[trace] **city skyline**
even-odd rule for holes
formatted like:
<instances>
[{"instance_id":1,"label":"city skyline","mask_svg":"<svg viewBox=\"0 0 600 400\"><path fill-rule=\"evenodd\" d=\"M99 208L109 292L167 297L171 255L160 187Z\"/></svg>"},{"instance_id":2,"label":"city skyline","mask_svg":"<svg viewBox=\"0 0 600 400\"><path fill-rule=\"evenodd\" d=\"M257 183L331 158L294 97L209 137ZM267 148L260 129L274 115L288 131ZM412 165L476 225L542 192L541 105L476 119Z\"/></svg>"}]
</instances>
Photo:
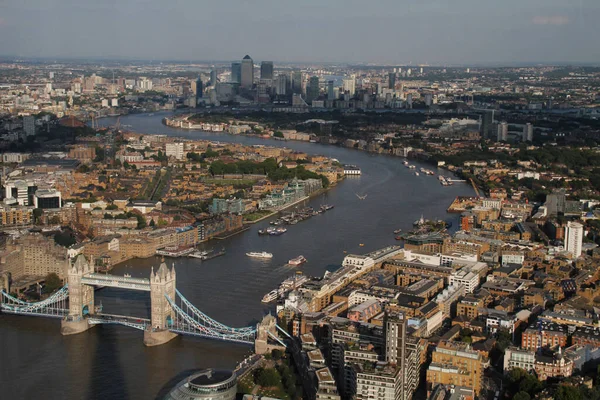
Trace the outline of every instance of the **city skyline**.
<instances>
[{"instance_id":1,"label":"city skyline","mask_svg":"<svg viewBox=\"0 0 600 400\"><path fill-rule=\"evenodd\" d=\"M355 1L319 3L311 1L302 4L261 2L257 4L200 5L185 1L173 9L163 9L157 1L128 0L117 5L56 1L50 4L33 0L27 3L7 5L0 20L0 33L11 39L0 43L0 55L15 57L174 60L238 60L245 54L250 54L255 61L270 60L282 63L371 63L387 65L454 65L579 64L600 63L600 54L593 42L600 30L593 22L600 14L600 6L589 0L576 2L554 0L550 1L533 0L523 4L513 1L481 5L465 0L448 5L437 1L397 3L385 0L368 6Z\"/></svg>"}]
</instances>

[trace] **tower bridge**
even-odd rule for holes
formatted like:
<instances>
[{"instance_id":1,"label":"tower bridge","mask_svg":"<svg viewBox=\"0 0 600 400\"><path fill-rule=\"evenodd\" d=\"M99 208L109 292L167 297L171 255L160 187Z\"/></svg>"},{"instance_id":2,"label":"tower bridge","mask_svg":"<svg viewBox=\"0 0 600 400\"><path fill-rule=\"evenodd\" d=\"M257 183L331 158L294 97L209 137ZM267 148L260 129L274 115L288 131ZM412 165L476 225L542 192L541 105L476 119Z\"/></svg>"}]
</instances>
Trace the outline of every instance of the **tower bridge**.
<instances>
[{"instance_id":1,"label":"tower bridge","mask_svg":"<svg viewBox=\"0 0 600 400\"><path fill-rule=\"evenodd\" d=\"M144 331L144 345L151 346L164 344L178 335L187 335L253 345L257 354L287 346L279 336L279 332L289 337L287 333L277 325L275 317L268 315L257 325L238 328L230 327L211 318L197 308L176 289L176 276L175 267L169 268L163 261L155 272L153 267L149 279L125 277L95 273L93 268L83 255L79 255L68 271L67 284L45 300L29 303L14 297L4 291L0 292L2 313L57 318L61 318L61 334L70 335L81 333L96 325L105 324L114 324L126 326ZM112 287L130 290L150 292L151 306L150 320L133 316L101 313L95 306L94 287Z\"/></svg>"}]
</instances>

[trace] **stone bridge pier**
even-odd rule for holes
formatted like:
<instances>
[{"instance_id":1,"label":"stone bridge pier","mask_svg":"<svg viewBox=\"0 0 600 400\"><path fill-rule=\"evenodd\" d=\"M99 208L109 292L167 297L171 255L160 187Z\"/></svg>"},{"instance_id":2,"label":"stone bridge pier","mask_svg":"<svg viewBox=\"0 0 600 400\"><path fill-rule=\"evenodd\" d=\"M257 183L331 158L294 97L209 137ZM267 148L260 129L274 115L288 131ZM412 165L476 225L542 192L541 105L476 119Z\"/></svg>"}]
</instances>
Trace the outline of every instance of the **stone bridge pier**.
<instances>
[{"instance_id":1,"label":"stone bridge pier","mask_svg":"<svg viewBox=\"0 0 600 400\"><path fill-rule=\"evenodd\" d=\"M168 301L166 295L175 302L176 296L176 276L174 264L171 270L163 261L155 274L153 267L150 277L151 315L151 325L144 332L144 344L147 346L154 346L163 344L178 336L169 330L173 324L176 318L175 312Z\"/></svg>"}]
</instances>

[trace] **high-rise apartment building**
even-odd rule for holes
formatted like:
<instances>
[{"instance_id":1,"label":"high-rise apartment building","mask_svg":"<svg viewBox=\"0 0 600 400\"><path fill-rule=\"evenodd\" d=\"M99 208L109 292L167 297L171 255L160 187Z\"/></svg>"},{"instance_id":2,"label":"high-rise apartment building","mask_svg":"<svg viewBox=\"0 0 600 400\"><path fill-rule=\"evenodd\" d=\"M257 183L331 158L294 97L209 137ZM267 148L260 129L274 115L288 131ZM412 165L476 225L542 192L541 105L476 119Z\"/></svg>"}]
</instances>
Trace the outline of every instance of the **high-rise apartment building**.
<instances>
[{"instance_id":1,"label":"high-rise apartment building","mask_svg":"<svg viewBox=\"0 0 600 400\"><path fill-rule=\"evenodd\" d=\"M503 141L507 141L508 137L508 122L504 121L499 124L498 123L497 134L497 141L499 142Z\"/></svg>"},{"instance_id":2,"label":"high-rise apartment building","mask_svg":"<svg viewBox=\"0 0 600 400\"><path fill-rule=\"evenodd\" d=\"M260 77L261 79L265 79L272 80L273 78L273 62L271 61L262 61L261 64L261 68L260 73L261 73Z\"/></svg>"},{"instance_id":3,"label":"high-rise apartment building","mask_svg":"<svg viewBox=\"0 0 600 400\"><path fill-rule=\"evenodd\" d=\"M356 91L356 79L354 75L351 76L351 77L343 79L343 89L344 93L348 93L350 96L354 96Z\"/></svg>"},{"instance_id":4,"label":"high-rise apartment building","mask_svg":"<svg viewBox=\"0 0 600 400\"><path fill-rule=\"evenodd\" d=\"M254 64L252 59L248 54L242 59L241 68L241 75L240 86L248 89L252 88L254 81Z\"/></svg>"},{"instance_id":5,"label":"high-rise apartment building","mask_svg":"<svg viewBox=\"0 0 600 400\"><path fill-rule=\"evenodd\" d=\"M407 316L402 312L392 307L387 307L384 321L385 333L385 361L390 364L396 366L398 370L399 387L394 398L400 400L410 400L419 383L419 378L422 356L425 346L420 339L412 334L412 329L409 331Z\"/></svg>"},{"instance_id":6,"label":"high-rise apartment building","mask_svg":"<svg viewBox=\"0 0 600 400\"><path fill-rule=\"evenodd\" d=\"M24 116L23 119L23 129L27 137L28 136L35 136L35 117L33 116Z\"/></svg>"},{"instance_id":7,"label":"high-rise apartment building","mask_svg":"<svg viewBox=\"0 0 600 400\"><path fill-rule=\"evenodd\" d=\"M524 141L531 142L533 141L533 125L530 123L526 123L526 124L524 127L522 140Z\"/></svg>"},{"instance_id":8,"label":"high-rise apartment building","mask_svg":"<svg viewBox=\"0 0 600 400\"><path fill-rule=\"evenodd\" d=\"M233 62L231 65L231 81L235 83L241 83L241 68L242 64L239 62Z\"/></svg>"},{"instance_id":9,"label":"high-rise apartment building","mask_svg":"<svg viewBox=\"0 0 600 400\"><path fill-rule=\"evenodd\" d=\"M165 153L167 157L172 157L178 160L183 160L185 156L184 149L184 143L182 142L177 142L173 143L167 143L165 147Z\"/></svg>"},{"instance_id":10,"label":"high-rise apartment building","mask_svg":"<svg viewBox=\"0 0 600 400\"><path fill-rule=\"evenodd\" d=\"M467 387L472 388L477 396L481 390L482 370L482 356L476 351L471 349L468 344L456 342L440 341L432 354L432 360L426 374L428 392L432 390L437 384L452 385Z\"/></svg>"},{"instance_id":11,"label":"high-rise apartment building","mask_svg":"<svg viewBox=\"0 0 600 400\"><path fill-rule=\"evenodd\" d=\"M566 250L572 254L576 258L580 257L582 252L582 245L584 232L583 229L583 225L577 222L573 222L569 221L566 228L565 235L565 244Z\"/></svg>"}]
</instances>

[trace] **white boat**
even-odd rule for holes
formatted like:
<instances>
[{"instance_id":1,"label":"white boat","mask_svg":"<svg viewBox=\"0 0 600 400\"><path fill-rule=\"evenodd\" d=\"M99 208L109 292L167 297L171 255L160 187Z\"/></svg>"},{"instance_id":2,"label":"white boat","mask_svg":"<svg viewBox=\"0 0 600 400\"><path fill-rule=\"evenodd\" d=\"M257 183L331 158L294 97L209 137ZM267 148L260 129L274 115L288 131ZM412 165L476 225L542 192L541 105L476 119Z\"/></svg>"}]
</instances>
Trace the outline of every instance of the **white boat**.
<instances>
[{"instance_id":1,"label":"white boat","mask_svg":"<svg viewBox=\"0 0 600 400\"><path fill-rule=\"evenodd\" d=\"M416 172L415 170L415 176L419 176L419 172Z\"/></svg>"},{"instance_id":2,"label":"white boat","mask_svg":"<svg viewBox=\"0 0 600 400\"><path fill-rule=\"evenodd\" d=\"M416 169L416 166L414 165L409 165L408 168L412 169Z\"/></svg>"},{"instance_id":3,"label":"white boat","mask_svg":"<svg viewBox=\"0 0 600 400\"><path fill-rule=\"evenodd\" d=\"M289 260L288 263L289 265L293 266L297 266L302 264L306 262L307 261L305 257L301 255L299 256Z\"/></svg>"},{"instance_id":4,"label":"white boat","mask_svg":"<svg viewBox=\"0 0 600 400\"><path fill-rule=\"evenodd\" d=\"M408 161L404 160L406 161L403 161L404 166L405 165L409 165Z\"/></svg>"},{"instance_id":5,"label":"white boat","mask_svg":"<svg viewBox=\"0 0 600 400\"><path fill-rule=\"evenodd\" d=\"M131 274L124 274L124 277L127 278L131 278Z\"/></svg>"},{"instance_id":6,"label":"white boat","mask_svg":"<svg viewBox=\"0 0 600 400\"><path fill-rule=\"evenodd\" d=\"M206 251L196 251L187 255L189 256L189 257L202 259L203 258L210 253Z\"/></svg>"},{"instance_id":7,"label":"white boat","mask_svg":"<svg viewBox=\"0 0 600 400\"><path fill-rule=\"evenodd\" d=\"M262 251L264 252L249 252L245 254L249 257L256 258L270 259L274 256L272 255L274 254L266 252Z\"/></svg>"},{"instance_id":8,"label":"white boat","mask_svg":"<svg viewBox=\"0 0 600 400\"><path fill-rule=\"evenodd\" d=\"M278 294L278 290L275 289L264 295L263 299L262 297L262 302L264 303L268 303L272 301L277 299L279 292Z\"/></svg>"}]
</instances>

